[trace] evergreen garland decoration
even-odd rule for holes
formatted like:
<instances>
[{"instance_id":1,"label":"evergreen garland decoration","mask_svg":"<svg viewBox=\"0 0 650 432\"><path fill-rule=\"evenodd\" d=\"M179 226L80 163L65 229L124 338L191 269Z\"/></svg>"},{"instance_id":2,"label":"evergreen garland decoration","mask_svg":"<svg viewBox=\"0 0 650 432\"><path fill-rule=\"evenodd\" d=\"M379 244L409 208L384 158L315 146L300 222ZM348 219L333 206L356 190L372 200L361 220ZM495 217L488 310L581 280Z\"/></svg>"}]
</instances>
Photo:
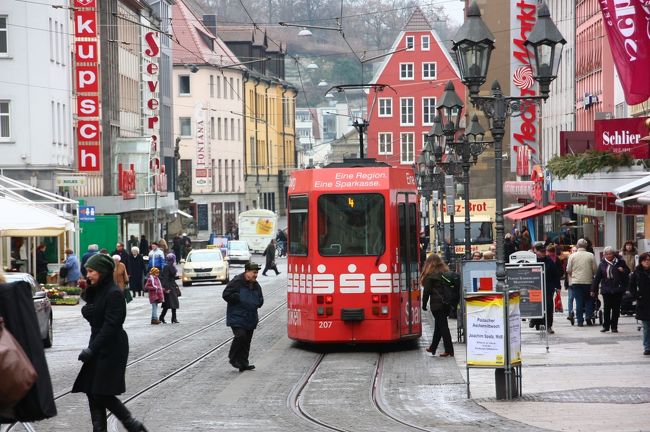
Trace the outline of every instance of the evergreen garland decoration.
<instances>
[{"instance_id":1,"label":"evergreen garland decoration","mask_svg":"<svg viewBox=\"0 0 650 432\"><path fill-rule=\"evenodd\" d=\"M551 172L553 176L559 179L563 179L571 175L581 178L585 175L593 173L600 170L606 170L606 172L611 172L619 167L630 167L635 165L635 160L628 152L616 153L610 151L588 150L582 153L560 156L555 156L548 161L546 169Z\"/></svg>"}]
</instances>

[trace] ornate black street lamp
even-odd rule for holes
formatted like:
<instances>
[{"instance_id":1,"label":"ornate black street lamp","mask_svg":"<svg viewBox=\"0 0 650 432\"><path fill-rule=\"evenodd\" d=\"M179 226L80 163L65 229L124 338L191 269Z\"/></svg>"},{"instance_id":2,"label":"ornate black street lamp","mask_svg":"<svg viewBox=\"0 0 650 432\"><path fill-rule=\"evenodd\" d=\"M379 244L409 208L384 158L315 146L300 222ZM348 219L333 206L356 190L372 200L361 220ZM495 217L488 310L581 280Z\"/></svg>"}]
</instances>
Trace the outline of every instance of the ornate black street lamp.
<instances>
[{"instance_id":1,"label":"ornate black street lamp","mask_svg":"<svg viewBox=\"0 0 650 432\"><path fill-rule=\"evenodd\" d=\"M548 98L550 83L556 78L563 48L566 42L551 19L547 5L543 2L537 7L537 20L525 43L533 76L540 86L540 95L527 97L507 97L503 95L500 84L496 81L492 84L490 96L479 96L480 87L486 80L491 53L494 48L495 38L482 20L480 10L475 0L473 0L467 11L467 18L453 38L453 50L456 54L461 76L461 81L467 86L472 104L483 112L490 122L490 129L494 142L495 163L496 201L495 217L496 225L496 267L497 291L507 292L504 252L503 183L502 163L503 157L503 142L506 118L520 115L530 108L530 104L539 104ZM508 296L504 294L504 351L505 363L502 375L495 371L497 386L502 385L506 390L506 399L512 398L512 373L510 359L508 312Z\"/></svg>"},{"instance_id":2,"label":"ornate black street lamp","mask_svg":"<svg viewBox=\"0 0 650 432\"><path fill-rule=\"evenodd\" d=\"M457 56L462 82L468 87L472 104L482 111L490 121L490 129L494 142L496 194L496 265L497 290L502 291L506 290L506 281L504 251L503 184L502 162L503 158L503 139L505 132L505 123L508 117L521 115L532 104L540 103L548 98L550 83L556 78L563 47L566 42L551 19L548 8L544 2L538 8L537 21L524 45L533 52L529 55L534 78L540 83L540 95L525 97L504 97L500 85L496 80L492 86L490 96L479 96L480 85L485 84L491 53L494 48L495 38L482 20L479 7L474 0L467 10L467 18L453 39L453 50Z\"/></svg>"}]
</instances>

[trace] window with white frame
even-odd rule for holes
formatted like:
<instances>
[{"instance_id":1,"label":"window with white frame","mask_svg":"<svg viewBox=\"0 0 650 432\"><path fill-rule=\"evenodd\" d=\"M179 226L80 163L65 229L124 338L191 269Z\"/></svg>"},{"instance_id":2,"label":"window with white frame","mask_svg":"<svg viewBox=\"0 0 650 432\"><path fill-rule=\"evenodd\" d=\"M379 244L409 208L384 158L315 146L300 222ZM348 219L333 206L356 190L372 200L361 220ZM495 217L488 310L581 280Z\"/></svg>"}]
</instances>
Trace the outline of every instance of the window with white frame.
<instances>
[{"instance_id":1,"label":"window with white frame","mask_svg":"<svg viewBox=\"0 0 650 432\"><path fill-rule=\"evenodd\" d=\"M406 36L405 41L406 49L408 51L414 51L415 47L414 40L415 42L415 37L413 36Z\"/></svg>"},{"instance_id":2,"label":"window with white frame","mask_svg":"<svg viewBox=\"0 0 650 432\"><path fill-rule=\"evenodd\" d=\"M411 131L407 133L401 133L400 138L400 162L403 164L410 164L414 163L414 135Z\"/></svg>"},{"instance_id":3,"label":"window with white frame","mask_svg":"<svg viewBox=\"0 0 650 432\"><path fill-rule=\"evenodd\" d=\"M431 80L436 79L436 62L424 62L426 63L422 63L422 79L425 80Z\"/></svg>"},{"instance_id":4,"label":"window with white frame","mask_svg":"<svg viewBox=\"0 0 650 432\"><path fill-rule=\"evenodd\" d=\"M426 35L422 35L421 38L421 50L424 51L429 51L430 49L430 36Z\"/></svg>"},{"instance_id":5,"label":"window with white frame","mask_svg":"<svg viewBox=\"0 0 650 432\"><path fill-rule=\"evenodd\" d=\"M9 101L0 101L0 140L7 140L11 138L10 129L10 106Z\"/></svg>"},{"instance_id":6,"label":"window with white frame","mask_svg":"<svg viewBox=\"0 0 650 432\"><path fill-rule=\"evenodd\" d=\"M434 118L436 114L436 97L424 97L422 100L422 121L423 125L432 125Z\"/></svg>"},{"instance_id":7,"label":"window with white frame","mask_svg":"<svg viewBox=\"0 0 650 432\"><path fill-rule=\"evenodd\" d=\"M190 76L188 75L179 75L178 80L179 78L179 95L184 96L189 96L190 94Z\"/></svg>"},{"instance_id":8,"label":"window with white frame","mask_svg":"<svg viewBox=\"0 0 650 432\"><path fill-rule=\"evenodd\" d=\"M378 155L390 155L393 153L392 146L392 132L379 132L378 135Z\"/></svg>"},{"instance_id":9,"label":"window with white frame","mask_svg":"<svg viewBox=\"0 0 650 432\"><path fill-rule=\"evenodd\" d=\"M414 98L400 98L400 110L401 114L400 119L400 126L410 126L414 125Z\"/></svg>"},{"instance_id":10,"label":"window with white frame","mask_svg":"<svg viewBox=\"0 0 650 432\"><path fill-rule=\"evenodd\" d=\"M191 137L192 135L192 130L191 126L192 118L190 117L180 117L179 120L179 125L180 135L183 137Z\"/></svg>"},{"instance_id":11,"label":"window with white frame","mask_svg":"<svg viewBox=\"0 0 650 432\"><path fill-rule=\"evenodd\" d=\"M413 80L414 78L414 64L412 63L400 63L400 80Z\"/></svg>"},{"instance_id":12,"label":"window with white frame","mask_svg":"<svg viewBox=\"0 0 650 432\"><path fill-rule=\"evenodd\" d=\"M0 56L4 56L8 55L8 37L7 20L7 16L0 16Z\"/></svg>"},{"instance_id":13,"label":"window with white frame","mask_svg":"<svg viewBox=\"0 0 650 432\"><path fill-rule=\"evenodd\" d=\"M379 98L379 109L378 116L381 117L392 117L392 98Z\"/></svg>"}]
</instances>

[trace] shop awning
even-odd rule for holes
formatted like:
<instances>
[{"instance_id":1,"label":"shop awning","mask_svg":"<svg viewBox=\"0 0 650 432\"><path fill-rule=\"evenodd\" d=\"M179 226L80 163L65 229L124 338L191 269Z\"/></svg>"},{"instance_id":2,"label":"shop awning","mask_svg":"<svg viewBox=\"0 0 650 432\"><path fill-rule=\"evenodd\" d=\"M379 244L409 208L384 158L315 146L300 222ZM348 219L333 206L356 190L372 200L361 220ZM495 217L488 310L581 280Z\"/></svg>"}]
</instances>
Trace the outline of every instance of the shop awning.
<instances>
[{"instance_id":1,"label":"shop awning","mask_svg":"<svg viewBox=\"0 0 650 432\"><path fill-rule=\"evenodd\" d=\"M613 193L619 198L624 198L638 191L648 191L643 189L650 185L650 175L648 175L633 181L625 184L614 189Z\"/></svg>"},{"instance_id":2,"label":"shop awning","mask_svg":"<svg viewBox=\"0 0 650 432\"><path fill-rule=\"evenodd\" d=\"M544 207L539 207L535 206L535 208L527 211L523 211L513 212L505 215L505 217L510 219L517 220L525 219L534 217L539 216L552 211L557 208L556 204L551 204Z\"/></svg>"},{"instance_id":3,"label":"shop awning","mask_svg":"<svg viewBox=\"0 0 650 432\"><path fill-rule=\"evenodd\" d=\"M22 237L39 236L57 236L64 232L74 230L73 224L69 221L49 212L35 206L5 198L0 197L0 208L2 208L2 214L0 214L0 236L18 236Z\"/></svg>"},{"instance_id":4,"label":"shop awning","mask_svg":"<svg viewBox=\"0 0 650 432\"><path fill-rule=\"evenodd\" d=\"M505 216L509 218L514 219L512 216L519 213L529 211L537 207L535 203L530 203L528 204L520 207L512 211L508 212L505 211L507 209L504 209L504 212Z\"/></svg>"}]
</instances>

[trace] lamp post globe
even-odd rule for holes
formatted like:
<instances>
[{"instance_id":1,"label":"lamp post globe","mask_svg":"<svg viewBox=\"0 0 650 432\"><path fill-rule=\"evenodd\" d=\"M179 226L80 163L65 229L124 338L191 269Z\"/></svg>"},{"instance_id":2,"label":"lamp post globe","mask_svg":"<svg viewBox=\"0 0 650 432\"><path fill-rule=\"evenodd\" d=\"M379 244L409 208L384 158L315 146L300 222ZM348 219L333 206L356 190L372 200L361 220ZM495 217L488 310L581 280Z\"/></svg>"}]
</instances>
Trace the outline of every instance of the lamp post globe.
<instances>
[{"instance_id":1,"label":"lamp post globe","mask_svg":"<svg viewBox=\"0 0 650 432\"><path fill-rule=\"evenodd\" d=\"M440 123L445 136L453 140L453 136L459 127L464 105L463 102L455 91L455 87L451 81L448 81L445 87L440 103L437 108Z\"/></svg>"},{"instance_id":2,"label":"lamp post globe","mask_svg":"<svg viewBox=\"0 0 650 432\"><path fill-rule=\"evenodd\" d=\"M467 10L466 20L452 39L453 43L452 49L455 53L457 58L462 81L468 88L470 92L470 97L478 94L480 87L486 80L491 53L494 48L495 38L482 19L479 6L473 0Z\"/></svg>"}]
</instances>

